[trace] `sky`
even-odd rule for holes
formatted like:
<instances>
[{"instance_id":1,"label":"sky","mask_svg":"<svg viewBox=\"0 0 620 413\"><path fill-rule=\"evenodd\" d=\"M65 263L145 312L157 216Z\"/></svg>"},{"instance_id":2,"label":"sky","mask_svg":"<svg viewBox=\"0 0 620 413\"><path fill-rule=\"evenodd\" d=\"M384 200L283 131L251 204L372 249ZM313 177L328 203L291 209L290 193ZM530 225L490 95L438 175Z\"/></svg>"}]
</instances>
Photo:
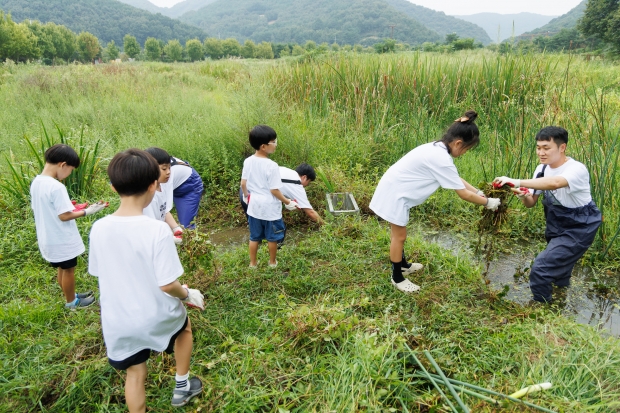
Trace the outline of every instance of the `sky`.
<instances>
[{"instance_id":1,"label":"sky","mask_svg":"<svg viewBox=\"0 0 620 413\"><path fill-rule=\"evenodd\" d=\"M559 16L566 13L579 4L582 0L469 0L467 3L462 0L410 0L412 3L439 11L442 11L449 15L466 15L486 12L490 12L504 14L510 14L524 12L529 12L538 14ZM183 0L148 0L152 3L161 7L170 7Z\"/></svg>"}]
</instances>

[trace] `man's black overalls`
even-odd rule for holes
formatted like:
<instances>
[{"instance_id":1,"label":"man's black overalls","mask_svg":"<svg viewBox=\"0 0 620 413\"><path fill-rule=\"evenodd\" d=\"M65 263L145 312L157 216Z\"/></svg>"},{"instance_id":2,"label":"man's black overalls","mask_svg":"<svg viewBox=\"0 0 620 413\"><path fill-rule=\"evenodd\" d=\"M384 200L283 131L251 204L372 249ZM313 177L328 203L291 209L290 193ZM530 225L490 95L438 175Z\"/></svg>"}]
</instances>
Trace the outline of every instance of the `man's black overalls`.
<instances>
[{"instance_id":1,"label":"man's black overalls","mask_svg":"<svg viewBox=\"0 0 620 413\"><path fill-rule=\"evenodd\" d=\"M545 237L548 243L546 249L537 256L530 272L530 286L534 301L551 302L552 298L552 283L560 287L568 286L573 268L576 263L584 254L593 242L597 231L602 221L602 215L593 201L583 207L569 208L562 206L550 190L544 190L543 195L543 203L546 220ZM544 177L546 164L536 178Z\"/></svg>"}]
</instances>

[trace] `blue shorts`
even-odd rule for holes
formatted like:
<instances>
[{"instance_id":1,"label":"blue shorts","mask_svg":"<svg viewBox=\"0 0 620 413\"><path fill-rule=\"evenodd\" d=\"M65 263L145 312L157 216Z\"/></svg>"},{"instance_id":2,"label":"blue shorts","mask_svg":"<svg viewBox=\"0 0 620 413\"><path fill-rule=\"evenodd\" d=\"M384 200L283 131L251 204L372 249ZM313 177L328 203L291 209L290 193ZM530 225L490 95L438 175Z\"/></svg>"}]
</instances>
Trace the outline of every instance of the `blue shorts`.
<instances>
[{"instance_id":1,"label":"blue shorts","mask_svg":"<svg viewBox=\"0 0 620 413\"><path fill-rule=\"evenodd\" d=\"M274 221L268 221L255 218L251 216L248 216L248 222L250 230L250 241L261 241L265 239L269 242L278 242L284 239L285 231L285 225L282 218Z\"/></svg>"}]
</instances>

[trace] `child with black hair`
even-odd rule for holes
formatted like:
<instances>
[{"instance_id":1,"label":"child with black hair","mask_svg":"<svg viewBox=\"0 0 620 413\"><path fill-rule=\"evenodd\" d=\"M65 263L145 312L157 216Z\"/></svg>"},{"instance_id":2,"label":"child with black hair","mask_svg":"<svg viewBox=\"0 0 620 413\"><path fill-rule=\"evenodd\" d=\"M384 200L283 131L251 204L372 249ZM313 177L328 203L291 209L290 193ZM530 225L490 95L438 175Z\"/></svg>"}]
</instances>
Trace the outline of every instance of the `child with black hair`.
<instances>
[{"instance_id":1,"label":"child with black hair","mask_svg":"<svg viewBox=\"0 0 620 413\"><path fill-rule=\"evenodd\" d=\"M534 301L548 303L552 301L552 283L561 288L569 286L573 267L592 244L603 217L591 197L589 173L585 165L569 157L565 154L568 141L568 133L563 127L549 126L540 130L536 136L536 151L540 161L533 175L533 179L515 179L504 176L495 178L494 183L499 186L510 185L513 191L527 208L535 206L540 195L543 194L543 203L546 222L545 236L548 245L536 258L530 272L530 286Z\"/></svg>"},{"instance_id":2,"label":"child with black hair","mask_svg":"<svg viewBox=\"0 0 620 413\"><path fill-rule=\"evenodd\" d=\"M388 169L379 182L369 206L378 216L391 223L390 259L392 264L391 282L399 290L406 293L418 292L420 287L403 276L423 269L420 263L408 263L405 257L404 246L407 235L406 226L409 220L409 210L413 207L421 204L440 187L454 190L461 199L479 205L491 210L496 210L500 204L500 200L496 198L486 198L483 193L460 177L452 159L460 157L479 143L479 131L475 121L478 114L474 111L467 111L463 116L455 120L440 140L416 147Z\"/></svg>"},{"instance_id":3,"label":"child with black hair","mask_svg":"<svg viewBox=\"0 0 620 413\"><path fill-rule=\"evenodd\" d=\"M276 257L278 244L284 237L285 227L282 217L282 202L289 211L297 208L297 203L283 195L281 191L282 185L278 164L268 158L277 148L277 135L274 129L265 125L257 125L249 132L249 141L256 153L245 160L242 172L241 187L243 200L248 206L248 223L250 230L249 252L250 258L250 268L257 268L257 253L260 242L264 239L268 240L269 256L269 267L277 267Z\"/></svg>"},{"instance_id":4,"label":"child with black hair","mask_svg":"<svg viewBox=\"0 0 620 413\"><path fill-rule=\"evenodd\" d=\"M46 164L40 175L36 176L30 186L31 206L33 210L39 248L42 256L52 267L57 268L57 281L63 291L66 301L65 308L70 309L84 308L94 303L95 299L91 292L75 293L75 268L77 264L77 257L85 252L85 247L77 227L75 219L96 213L108 206L101 203L91 205L87 208L76 210L69 197L66 187L60 182L69 176L81 163L78 155L73 148L65 144L56 144L46 150L44 155Z\"/></svg>"},{"instance_id":5,"label":"child with black hair","mask_svg":"<svg viewBox=\"0 0 620 413\"><path fill-rule=\"evenodd\" d=\"M90 235L89 272L99 280L102 330L109 362L117 370L127 370L125 389L126 402L130 413L145 412L146 407L145 384L147 373L146 363L152 351L175 353L176 369L176 385L172 397L172 405L176 407L185 405L192 398L202 392L202 382L197 378L189 378L189 371L193 340L190 320L182 303L204 310L204 297L199 291L180 284L177 278L184 273L167 224L143 215L143 211L151 202L157 191L160 169L157 161L147 152L137 149L130 149L114 156L108 167L108 173L111 184L120 197L120 205L117 211L94 223Z\"/></svg>"},{"instance_id":6,"label":"child with black hair","mask_svg":"<svg viewBox=\"0 0 620 413\"><path fill-rule=\"evenodd\" d=\"M173 182L171 164L171 158L166 150L156 147L150 147L144 150L152 155L159 164L160 174L158 181L159 186L152 201L144 210L144 214L154 219L166 222L172 231L175 244L182 244L182 239L183 229L176 221L170 211L173 206Z\"/></svg>"}]
</instances>

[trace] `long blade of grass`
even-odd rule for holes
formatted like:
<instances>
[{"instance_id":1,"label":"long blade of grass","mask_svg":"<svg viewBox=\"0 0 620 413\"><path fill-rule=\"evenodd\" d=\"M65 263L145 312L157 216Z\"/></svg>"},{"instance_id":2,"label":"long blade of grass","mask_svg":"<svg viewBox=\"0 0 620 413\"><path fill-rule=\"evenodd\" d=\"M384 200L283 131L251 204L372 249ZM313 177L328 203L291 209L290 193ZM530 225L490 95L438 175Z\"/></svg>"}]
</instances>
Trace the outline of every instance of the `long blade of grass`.
<instances>
[{"instance_id":1,"label":"long blade of grass","mask_svg":"<svg viewBox=\"0 0 620 413\"><path fill-rule=\"evenodd\" d=\"M469 413L469 409L463 402L458 395L454 388L436 362L428 350L424 350L424 354L446 384L450 392L457 402L464 413Z\"/></svg>"}]
</instances>

